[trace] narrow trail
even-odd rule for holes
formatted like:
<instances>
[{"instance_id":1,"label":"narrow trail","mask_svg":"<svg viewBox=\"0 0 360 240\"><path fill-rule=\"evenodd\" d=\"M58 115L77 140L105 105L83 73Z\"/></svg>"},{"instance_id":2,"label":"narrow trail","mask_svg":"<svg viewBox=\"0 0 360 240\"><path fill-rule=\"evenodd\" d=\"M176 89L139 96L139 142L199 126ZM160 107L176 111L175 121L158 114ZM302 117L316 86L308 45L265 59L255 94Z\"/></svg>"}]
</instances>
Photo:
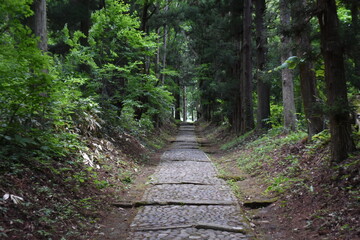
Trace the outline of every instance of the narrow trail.
<instances>
[{"instance_id":1,"label":"narrow trail","mask_svg":"<svg viewBox=\"0 0 360 240\"><path fill-rule=\"evenodd\" d=\"M213 164L204 152L200 150L197 142L195 133L194 126L189 124L182 124L180 130L176 139L169 150L162 155L161 162L150 180L151 186L146 191L142 199L143 206L138 212L131 225L131 232L127 240L158 240L162 239L171 240L193 239L212 240L223 240L252 239L247 230L248 228L240 212L240 209L236 199L224 180L217 178L217 173Z\"/></svg>"}]
</instances>

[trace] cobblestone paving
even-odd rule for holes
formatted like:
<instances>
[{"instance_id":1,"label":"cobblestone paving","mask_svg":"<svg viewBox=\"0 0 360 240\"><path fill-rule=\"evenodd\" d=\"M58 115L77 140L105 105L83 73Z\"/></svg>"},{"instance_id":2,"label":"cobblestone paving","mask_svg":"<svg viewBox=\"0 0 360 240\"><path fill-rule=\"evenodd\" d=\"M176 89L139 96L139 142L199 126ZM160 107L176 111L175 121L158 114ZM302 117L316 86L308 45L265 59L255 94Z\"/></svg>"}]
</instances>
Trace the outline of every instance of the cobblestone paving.
<instances>
[{"instance_id":1,"label":"cobblestone paving","mask_svg":"<svg viewBox=\"0 0 360 240\"><path fill-rule=\"evenodd\" d=\"M237 206L196 206L192 205L186 206L177 205L173 206L145 206L138 214L135 218L132 227L155 227L159 226L164 227L175 226L187 224L193 224L195 225L200 222L214 223L227 226L236 226L241 225L242 218L238 216L238 210Z\"/></svg>"},{"instance_id":2,"label":"cobblestone paving","mask_svg":"<svg viewBox=\"0 0 360 240\"><path fill-rule=\"evenodd\" d=\"M178 183L184 183L207 184L225 184L225 182L221 179L216 178L216 171L214 167L211 162L183 161L163 161L156 172L151 178L151 183L155 184Z\"/></svg>"},{"instance_id":3,"label":"cobblestone paving","mask_svg":"<svg viewBox=\"0 0 360 240\"><path fill-rule=\"evenodd\" d=\"M147 205L141 208L133 221L131 225L132 231L127 240L148 240L152 239L177 240L193 239L208 240L223 240L252 239L246 230L248 227L240 213L240 209L234 196L229 188L223 180L216 177L217 173L215 168L203 151L199 150L194 131L194 126L185 124L181 126L178 135L170 150L166 151L162 157L162 161L151 178L150 182L152 186L148 188L143 197L143 201L158 203L154 205Z\"/></svg>"},{"instance_id":4,"label":"cobblestone paving","mask_svg":"<svg viewBox=\"0 0 360 240\"><path fill-rule=\"evenodd\" d=\"M208 162L210 161L204 152L198 149L182 149L176 148L178 149L174 149L167 151L163 154L161 159L163 160L174 161L198 161L202 162L203 161Z\"/></svg>"},{"instance_id":5,"label":"cobblestone paving","mask_svg":"<svg viewBox=\"0 0 360 240\"><path fill-rule=\"evenodd\" d=\"M179 228L179 229L164 230L152 231L148 231L144 232L140 231L136 232L132 235L131 239L152 240L181 240L188 239L209 240L229 240L246 239L250 239L243 234L239 233L235 233L224 231L220 231L208 229L182 228L184 229Z\"/></svg>"},{"instance_id":6,"label":"cobblestone paving","mask_svg":"<svg viewBox=\"0 0 360 240\"><path fill-rule=\"evenodd\" d=\"M176 200L180 201L181 200L200 200L223 201L236 201L228 186L224 185L205 185L183 184L163 184L161 185L156 185L149 189L143 196L143 200L157 201L161 201L163 200L167 201Z\"/></svg>"}]
</instances>

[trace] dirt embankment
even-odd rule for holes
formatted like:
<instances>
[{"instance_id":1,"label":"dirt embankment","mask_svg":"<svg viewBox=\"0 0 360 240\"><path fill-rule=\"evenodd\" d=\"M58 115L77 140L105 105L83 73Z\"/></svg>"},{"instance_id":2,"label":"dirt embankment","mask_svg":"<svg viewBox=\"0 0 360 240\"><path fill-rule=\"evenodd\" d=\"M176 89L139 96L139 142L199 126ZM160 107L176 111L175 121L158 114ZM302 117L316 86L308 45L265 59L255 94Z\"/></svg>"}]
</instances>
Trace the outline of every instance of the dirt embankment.
<instances>
[{"instance_id":1,"label":"dirt embankment","mask_svg":"<svg viewBox=\"0 0 360 240\"><path fill-rule=\"evenodd\" d=\"M356 152L345 162L335 165L329 162L329 142L325 132L311 143L307 143L301 135L285 135L281 133L274 135L254 132L243 138L238 138L225 128L201 124L198 128L199 139L202 143L204 151L208 153L217 166L220 177L228 181L243 207L244 213L257 234L258 239L279 240L327 239L336 240L347 240L360 239L360 205L359 201L360 191L360 153ZM234 144L228 144L236 138L240 139Z\"/></svg>"},{"instance_id":2,"label":"dirt embankment","mask_svg":"<svg viewBox=\"0 0 360 240\"><path fill-rule=\"evenodd\" d=\"M145 189L147 178L152 172L159 160L160 153L176 130L176 126L164 126L163 128L144 138L136 138L126 133L110 136L105 134L97 137L85 137L80 141L86 143L78 154L57 159L42 160L38 159L25 159L20 163L9 162L7 168L1 169L0 180L0 239L19 239L26 240L59 239L69 240L90 239L124 239L127 230L135 211L134 209L124 209L116 207L113 204L119 201L139 199Z\"/></svg>"}]
</instances>

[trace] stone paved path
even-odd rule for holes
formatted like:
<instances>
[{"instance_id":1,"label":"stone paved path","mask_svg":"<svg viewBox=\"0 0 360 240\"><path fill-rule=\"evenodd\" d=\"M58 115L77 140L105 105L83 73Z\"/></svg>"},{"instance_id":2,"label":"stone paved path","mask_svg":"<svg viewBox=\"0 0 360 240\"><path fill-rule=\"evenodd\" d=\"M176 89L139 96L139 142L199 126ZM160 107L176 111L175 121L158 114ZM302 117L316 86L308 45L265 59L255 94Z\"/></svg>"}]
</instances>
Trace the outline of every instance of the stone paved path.
<instances>
[{"instance_id":1,"label":"stone paved path","mask_svg":"<svg viewBox=\"0 0 360 240\"><path fill-rule=\"evenodd\" d=\"M128 240L180 240L187 239L220 240L252 239L246 230L248 228L240 212L240 209L235 198L225 181L216 177L217 173L215 168L205 153L199 149L197 144L193 125L183 124L180 128L176 141L172 144L171 149L165 152L162 156L162 160L156 171L152 176L150 181L151 185L144 194L142 201L151 202L152 204L146 205L140 209L131 225L132 231L129 236Z\"/></svg>"}]
</instances>

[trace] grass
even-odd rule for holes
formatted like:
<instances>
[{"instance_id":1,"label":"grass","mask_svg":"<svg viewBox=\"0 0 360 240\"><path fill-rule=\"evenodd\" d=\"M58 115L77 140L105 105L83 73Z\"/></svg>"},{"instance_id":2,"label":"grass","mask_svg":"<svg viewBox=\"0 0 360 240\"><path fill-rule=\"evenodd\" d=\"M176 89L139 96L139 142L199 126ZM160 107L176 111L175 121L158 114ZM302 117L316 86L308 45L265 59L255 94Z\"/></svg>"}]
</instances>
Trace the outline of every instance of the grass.
<instances>
[{"instance_id":1,"label":"grass","mask_svg":"<svg viewBox=\"0 0 360 240\"><path fill-rule=\"evenodd\" d=\"M238 176L244 175L249 178L242 182L231 179L231 174L219 170L219 176L226 180L238 198L242 199L243 195L252 197L264 194L264 197L275 196L279 199L277 205L281 207L274 211L275 216L282 216L284 220L289 216L296 216L297 219L287 221L278 224L280 228L284 227L284 229L297 227L300 220L306 222L305 228L318 233L325 233L325 237L337 235L341 239L355 239L358 233L358 220L354 215L354 210L358 206L359 198L358 172L360 161L359 151L351 153L348 159L334 165L330 160L330 132L326 130L313 136L311 142L307 142L307 133L302 131L285 134L282 128L277 128L260 135L252 131L244 136L233 138L221 146L222 151L221 163L233 172L239 172ZM359 133L353 133L355 143L360 146L360 137ZM260 190L254 193L248 185L255 179L254 188Z\"/></svg>"},{"instance_id":2,"label":"grass","mask_svg":"<svg viewBox=\"0 0 360 240\"><path fill-rule=\"evenodd\" d=\"M268 186L267 192L271 192L282 193L291 187L292 184L299 183L300 180L296 178L297 173L299 170L299 157L295 154L285 154L281 157L278 157L284 147L288 145L296 144L308 135L304 132L301 131L284 134L282 127L270 130L266 133L256 138L254 130L242 136L237 137L222 145L220 149L224 150L240 148L241 150L236 156L237 167L246 173L252 175L263 175L266 183ZM271 168L278 165L279 172L268 173L266 170L267 166L271 166ZM230 185L234 185L232 180L228 181ZM324 139L327 137L321 137L319 141Z\"/></svg>"},{"instance_id":3,"label":"grass","mask_svg":"<svg viewBox=\"0 0 360 240\"><path fill-rule=\"evenodd\" d=\"M301 182L303 180L296 178L290 178L282 175L278 175L280 176L275 177L269 181L270 183L269 187L266 189L265 193L271 192L275 192L280 194L283 193L290 188L293 184Z\"/></svg>"},{"instance_id":4,"label":"grass","mask_svg":"<svg viewBox=\"0 0 360 240\"><path fill-rule=\"evenodd\" d=\"M253 135L254 133L254 131L249 131L251 132L245 133L246 134L234 138L228 142L224 144L219 148L222 150L228 150L245 142L249 136Z\"/></svg>"},{"instance_id":5,"label":"grass","mask_svg":"<svg viewBox=\"0 0 360 240\"><path fill-rule=\"evenodd\" d=\"M295 132L285 135L281 132L276 129L270 131L257 139L244 145L243 150L237 159L238 165L241 169L249 173L259 170L263 164L273 162L278 160L274 158L273 152L278 150L287 144L293 144L297 142L306 137L306 133L302 132ZM296 160L292 162L296 165ZM283 161L288 159L282 159Z\"/></svg>"},{"instance_id":6,"label":"grass","mask_svg":"<svg viewBox=\"0 0 360 240\"><path fill-rule=\"evenodd\" d=\"M239 186L236 181L232 180L227 180L227 182L232 190L232 191L235 195L237 198L241 198L242 197L242 193Z\"/></svg>"}]
</instances>

